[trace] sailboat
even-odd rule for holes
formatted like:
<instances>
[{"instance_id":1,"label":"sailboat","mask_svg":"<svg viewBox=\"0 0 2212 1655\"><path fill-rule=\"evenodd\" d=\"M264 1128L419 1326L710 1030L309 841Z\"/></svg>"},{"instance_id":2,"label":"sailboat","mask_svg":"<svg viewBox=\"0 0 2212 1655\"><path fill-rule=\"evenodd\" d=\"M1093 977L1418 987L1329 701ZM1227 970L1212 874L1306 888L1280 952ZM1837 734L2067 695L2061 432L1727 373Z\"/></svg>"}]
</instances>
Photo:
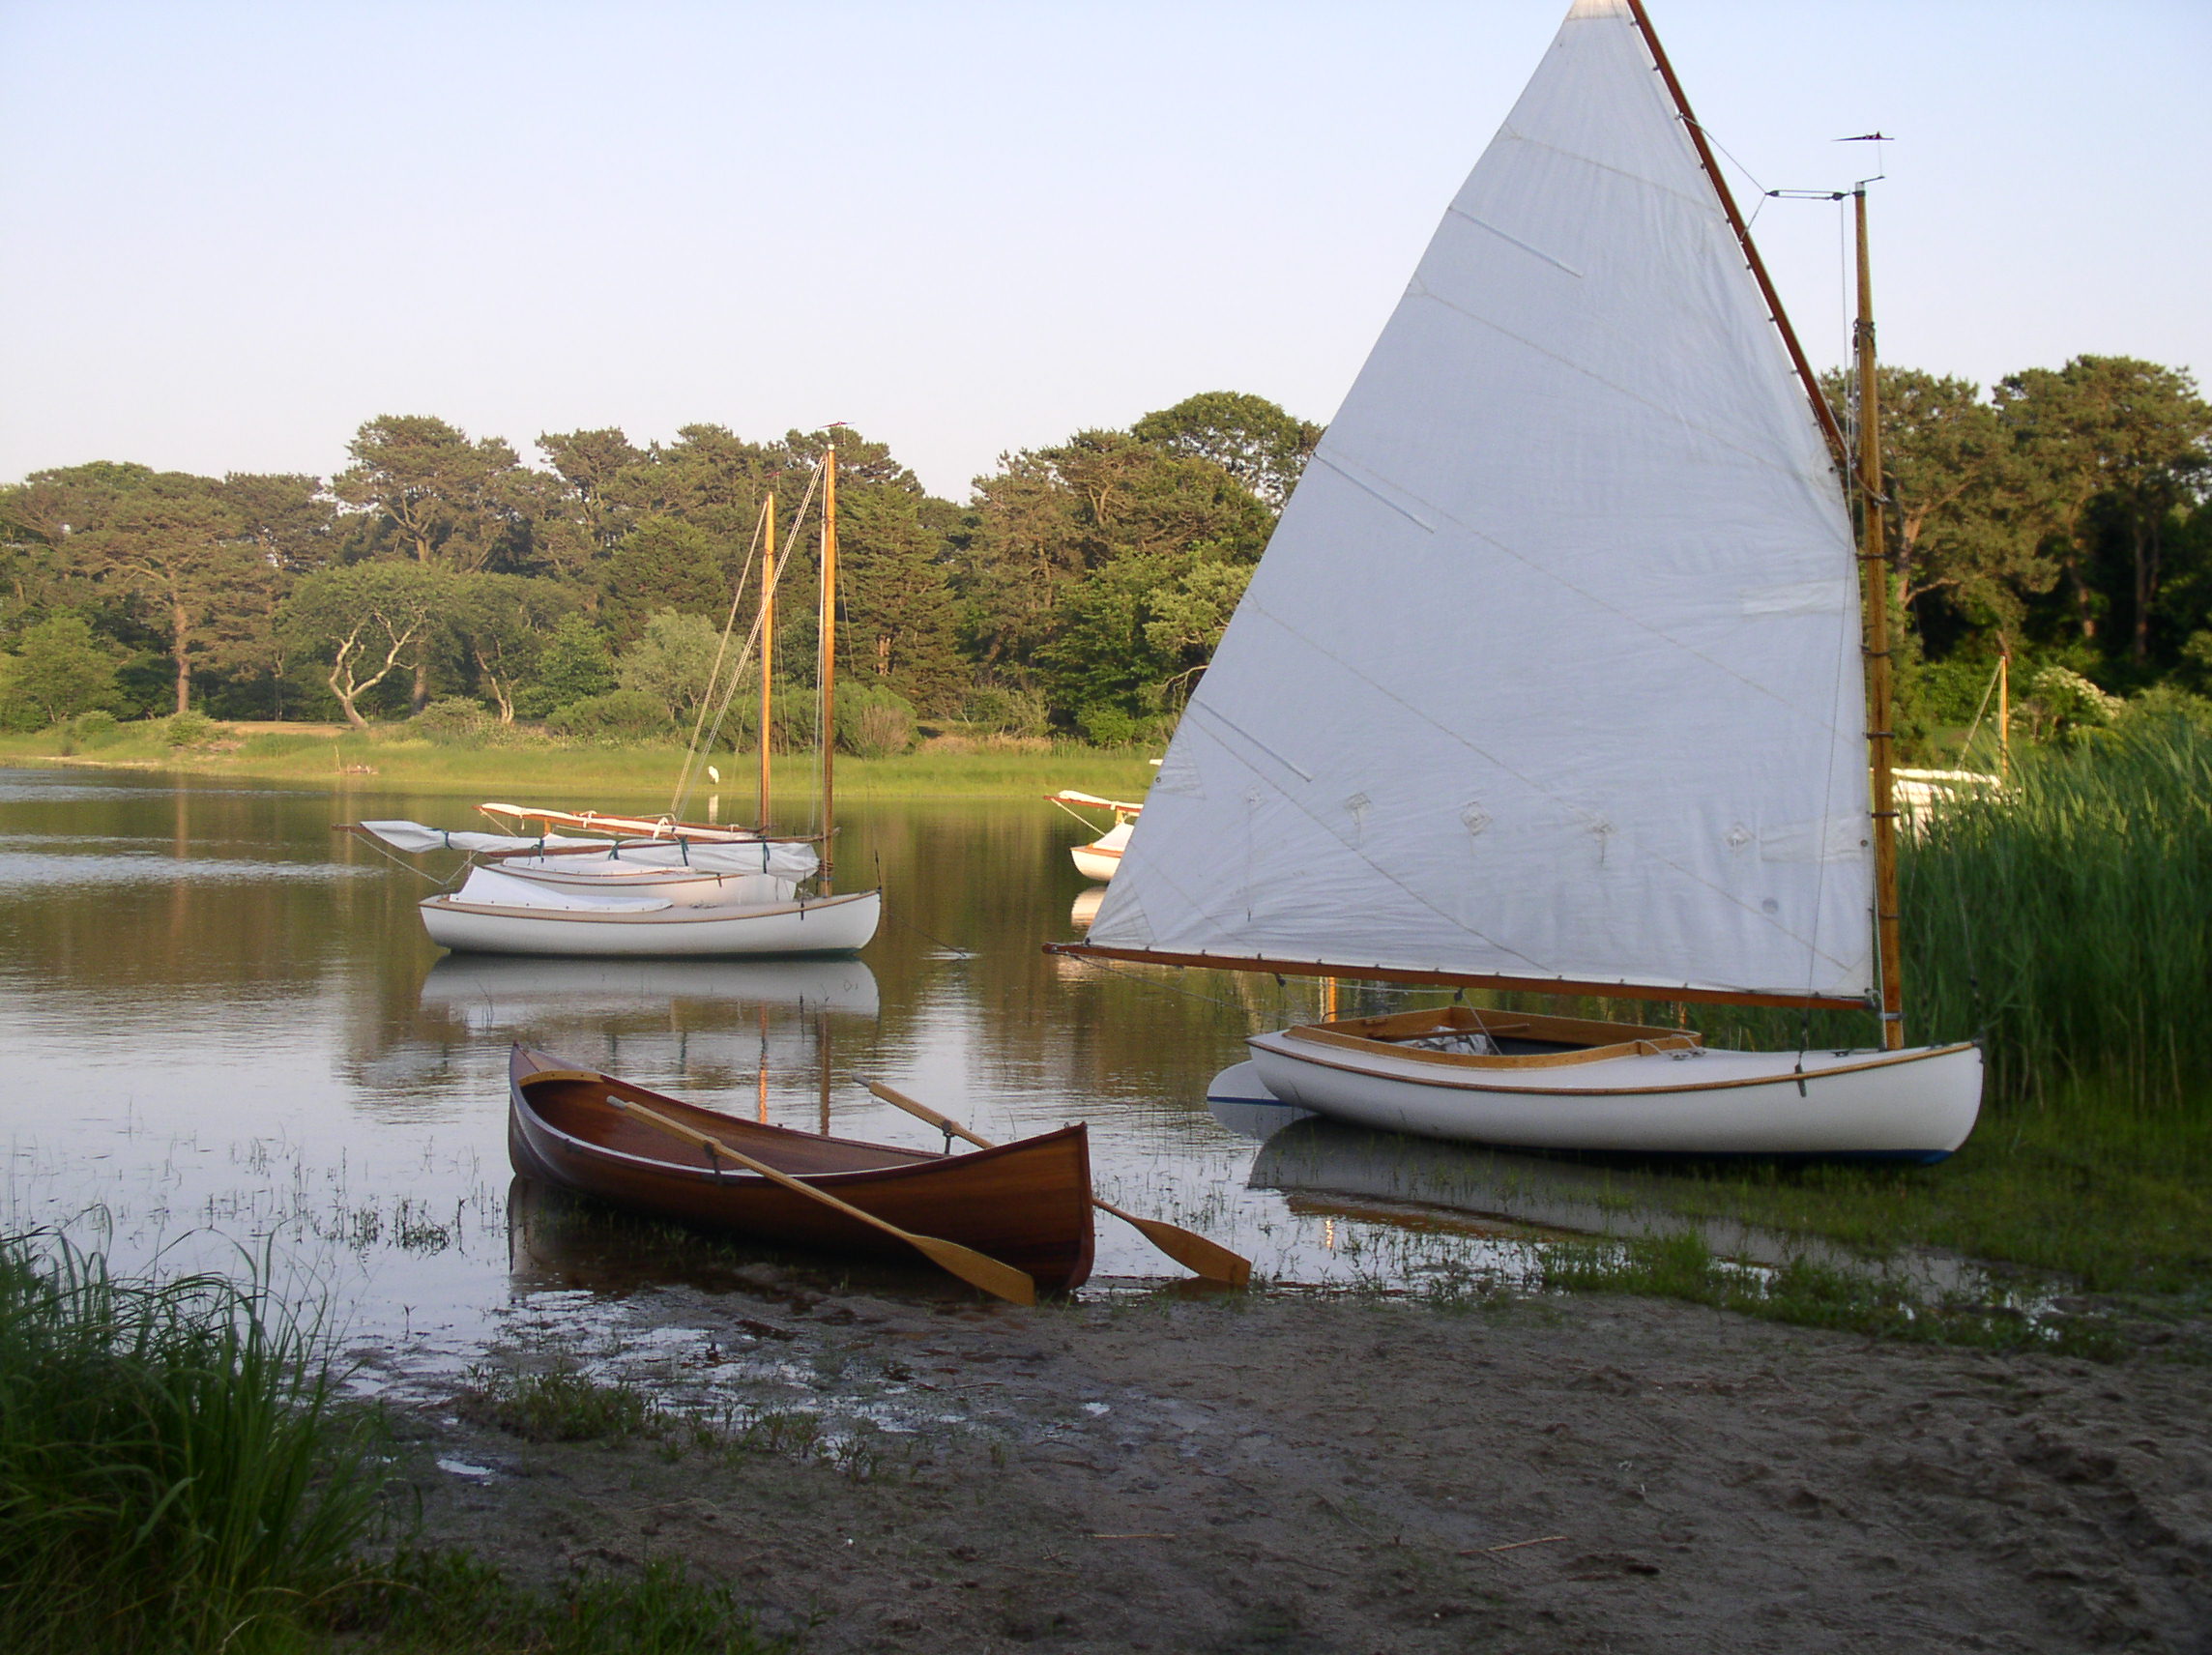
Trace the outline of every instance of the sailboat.
<instances>
[{"instance_id":1,"label":"sailboat","mask_svg":"<svg viewBox=\"0 0 2212 1655\"><path fill-rule=\"evenodd\" d=\"M1046 799L1074 815L1076 806L1112 812L1115 824L1090 844L1072 847L1069 854L1077 870L1086 877L1100 883L1110 882L1119 868L1120 862L1143 807L1141 803L1114 800L1070 788L1046 796Z\"/></svg>"},{"instance_id":2,"label":"sailboat","mask_svg":"<svg viewBox=\"0 0 2212 1655\"><path fill-rule=\"evenodd\" d=\"M754 642L759 644L761 687L760 826L748 831L683 821L677 816L716 734L704 723L717 684L711 682L670 814L651 818L488 803L480 808L495 821L539 825L539 836L453 834L400 822L362 823L363 829L402 849L432 850L431 837L480 857L458 889L427 898L418 906L431 941L454 951L596 957L849 954L870 943L881 921L881 891L833 892L830 848L834 840L835 450L822 459L820 650L820 835L802 839L771 831L770 759L774 593L781 566L776 559L773 499L764 506L766 551ZM736 691L742 656L724 682L723 711Z\"/></svg>"},{"instance_id":3,"label":"sailboat","mask_svg":"<svg viewBox=\"0 0 2212 1655\"><path fill-rule=\"evenodd\" d=\"M1183 717L1087 942L1058 945L1077 957L1649 1002L1877 1010L1883 1040L1872 1050L1717 1051L1687 1029L1452 1006L1297 1026L1250 1038L1251 1068L1274 1099L1369 1127L1540 1149L1939 1159L1964 1142L1979 1112L1983 1057L1973 1043L1906 1047L1897 910L1886 613L1877 575L1860 592L1856 564L1884 566L1862 185L1857 460L1821 393L1640 0L1577 0L1541 66L1456 198L1305 474ZM1864 547L1854 546L1852 490L1863 496Z\"/></svg>"}]
</instances>

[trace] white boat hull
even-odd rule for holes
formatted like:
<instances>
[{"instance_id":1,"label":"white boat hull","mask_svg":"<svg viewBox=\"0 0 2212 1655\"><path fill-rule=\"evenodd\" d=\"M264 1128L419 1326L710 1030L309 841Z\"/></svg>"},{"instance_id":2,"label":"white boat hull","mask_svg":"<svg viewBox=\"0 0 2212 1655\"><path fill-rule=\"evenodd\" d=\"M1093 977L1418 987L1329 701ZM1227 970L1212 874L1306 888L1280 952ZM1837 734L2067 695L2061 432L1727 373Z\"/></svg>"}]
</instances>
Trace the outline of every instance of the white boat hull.
<instances>
[{"instance_id":1,"label":"white boat hull","mask_svg":"<svg viewBox=\"0 0 2212 1655\"><path fill-rule=\"evenodd\" d=\"M425 928L434 943L452 951L580 957L647 956L823 955L853 953L871 941L881 920L881 892L870 891L748 908L665 908L645 912L596 912L463 903L450 896L433 897L419 904Z\"/></svg>"},{"instance_id":2,"label":"white boat hull","mask_svg":"<svg viewBox=\"0 0 2212 1655\"><path fill-rule=\"evenodd\" d=\"M1071 848L1070 855L1075 866L1085 877L1100 883L1110 882L1119 869L1125 850L1133 834L1133 820L1123 819L1098 840L1088 845Z\"/></svg>"},{"instance_id":3,"label":"white boat hull","mask_svg":"<svg viewBox=\"0 0 2212 1655\"><path fill-rule=\"evenodd\" d=\"M1120 867L1121 857L1121 850L1103 850L1097 845L1074 847L1069 853L1074 865L1086 878L1101 883L1110 882Z\"/></svg>"},{"instance_id":4,"label":"white boat hull","mask_svg":"<svg viewBox=\"0 0 2212 1655\"><path fill-rule=\"evenodd\" d=\"M1285 1031L1251 1037L1252 1063L1266 1090L1282 1102L1374 1129L1521 1148L1653 1154L1856 1156L1934 1161L1962 1145L1979 1116L1983 1056L1973 1044L1899 1051L1750 1053L1714 1050L1646 1053L1487 1076L1461 1070L1443 1073L1418 1057L1358 1051L1302 1040Z\"/></svg>"}]
</instances>

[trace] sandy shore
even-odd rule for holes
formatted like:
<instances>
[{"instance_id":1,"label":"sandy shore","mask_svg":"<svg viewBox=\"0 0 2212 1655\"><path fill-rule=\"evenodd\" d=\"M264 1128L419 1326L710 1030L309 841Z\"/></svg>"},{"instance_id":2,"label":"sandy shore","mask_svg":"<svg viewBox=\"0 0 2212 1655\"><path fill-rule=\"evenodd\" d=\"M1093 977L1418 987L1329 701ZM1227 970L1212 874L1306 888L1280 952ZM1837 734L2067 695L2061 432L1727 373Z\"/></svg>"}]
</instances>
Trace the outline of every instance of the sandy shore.
<instances>
[{"instance_id":1,"label":"sandy shore","mask_svg":"<svg viewBox=\"0 0 2212 1655\"><path fill-rule=\"evenodd\" d=\"M763 1623L819 1651L1689 1651L2212 1650L2212 1378L2201 1325L2119 1365L1930 1349L1787 1328L1673 1303L1613 1298L1505 1301L1454 1311L1379 1300L1121 1298L1034 1311L819 1292L763 1266L729 1292L666 1288L632 1300L615 1336L585 1355L698 1405L751 1410L753 1446L730 1451L652 1442L532 1444L437 1400L406 1415L429 1538L487 1551L525 1575L682 1556L761 1606ZM567 1359L544 1321L499 1359L521 1367Z\"/></svg>"}]
</instances>

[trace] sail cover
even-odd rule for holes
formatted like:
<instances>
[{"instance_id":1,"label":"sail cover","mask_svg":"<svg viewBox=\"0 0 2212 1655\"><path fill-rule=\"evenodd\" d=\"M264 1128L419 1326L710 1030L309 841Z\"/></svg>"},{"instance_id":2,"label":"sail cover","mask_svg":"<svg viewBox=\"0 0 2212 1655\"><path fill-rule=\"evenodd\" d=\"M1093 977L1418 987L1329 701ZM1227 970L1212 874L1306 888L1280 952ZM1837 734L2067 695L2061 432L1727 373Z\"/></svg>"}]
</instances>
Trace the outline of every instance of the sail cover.
<instances>
[{"instance_id":1,"label":"sail cover","mask_svg":"<svg viewBox=\"0 0 2212 1655\"><path fill-rule=\"evenodd\" d=\"M1582 0L1455 201L1300 482L1175 738L1089 941L1103 947L1324 965L1785 996L1864 997L1873 988L1871 829L1852 534L1829 450L1734 236L1634 19L1622 0Z\"/></svg>"}]
</instances>

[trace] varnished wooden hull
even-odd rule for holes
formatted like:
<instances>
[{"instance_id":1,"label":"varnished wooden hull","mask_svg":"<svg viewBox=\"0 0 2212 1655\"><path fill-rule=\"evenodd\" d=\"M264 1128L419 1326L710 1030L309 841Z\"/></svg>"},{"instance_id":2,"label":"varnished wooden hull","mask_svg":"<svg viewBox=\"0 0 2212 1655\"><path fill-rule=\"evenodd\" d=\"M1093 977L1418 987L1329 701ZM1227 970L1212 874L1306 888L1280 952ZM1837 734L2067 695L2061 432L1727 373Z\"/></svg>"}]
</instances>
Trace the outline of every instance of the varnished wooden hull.
<instances>
[{"instance_id":1,"label":"varnished wooden hull","mask_svg":"<svg viewBox=\"0 0 2212 1655\"><path fill-rule=\"evenodd\" d=\"M606 1104L609 1092L646 1105L903 1229L964 1245L1031 1275L1041 1292L1074 1289L1089 1277L1093 1242L1086 1127L1080 1124L985 1150L950 1155L833 1138L748 1121L655 1093L607 1077L532 1080L543 1071L577 1074L545 1055L516 1046L510 1065L509 1152L515 1173L644 1213L736 1233L770 1242L851 1256L915 1261L919 1255L885 1234L756 1175L709 1165L707 1155Z\"/></svg>"}]
</instances>

